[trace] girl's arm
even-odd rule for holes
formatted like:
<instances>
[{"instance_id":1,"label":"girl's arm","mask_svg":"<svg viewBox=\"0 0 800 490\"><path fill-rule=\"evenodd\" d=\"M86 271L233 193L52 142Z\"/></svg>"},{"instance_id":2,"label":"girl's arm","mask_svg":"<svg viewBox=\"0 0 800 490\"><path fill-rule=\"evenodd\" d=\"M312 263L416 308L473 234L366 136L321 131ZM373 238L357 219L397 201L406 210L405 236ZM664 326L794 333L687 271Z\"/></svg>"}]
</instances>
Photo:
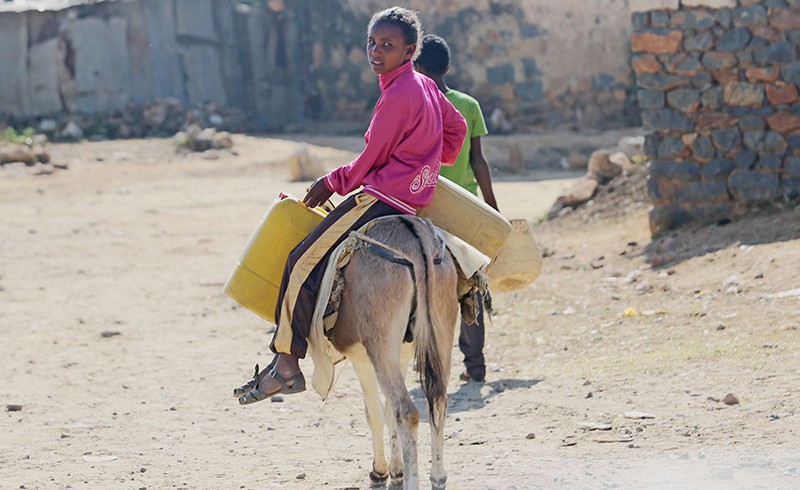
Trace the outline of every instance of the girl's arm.
<instances>
[{"instance_id":1,"label":"girl's arm","mask_svg":"<svg viewBox=\"0 0 800 490\"><path fill-rule=\"evenodd\" d=\"M332 191L341 195L345 195L360 187L364 178L372 167L387 161L392 149L396 147L402 135L404 117L399 108L390 104L386 104L382 96L376 105L370 125L367 132L366 146L360 155L349 164L335 169L324 177L325 184Z\"/></svg>"}]
</instances>

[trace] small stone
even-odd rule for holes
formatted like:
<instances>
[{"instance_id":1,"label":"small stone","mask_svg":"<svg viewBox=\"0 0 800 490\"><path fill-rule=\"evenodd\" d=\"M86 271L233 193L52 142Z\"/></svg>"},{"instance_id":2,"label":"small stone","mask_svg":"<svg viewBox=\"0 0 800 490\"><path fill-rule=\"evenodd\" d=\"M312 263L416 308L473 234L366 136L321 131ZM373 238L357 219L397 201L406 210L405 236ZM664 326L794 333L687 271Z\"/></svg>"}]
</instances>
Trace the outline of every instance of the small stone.
<instances>
[{"instance_id":1,"label":"small stone","mask_svg":"<svg viewBox=\"0 0 800 490\"><path fill-rule=\"evenodd\" d=\"M284 401L282 396L278 395L275 395L270 398L270 399L272 403L281 403Z\"/></svg>"},{"instance_id":2,"label":"small stone","mask_svg":"<svg viewBox=\"0 0 800 490\"><path fill-rule=\"evenodd\" d=\"M535 434L533 433L529 433L526 436L526 438L527 440L531 440L535 439Z\"/></svg>"},{"instance_id":3,"label":"small stone","mask_svg":"<svg viewBox=\"0 0 800 490\"><path fill-rule=\"evenodd\" d=\"M17 404L7 404L6 407L6 411L10 412L15 411L20 411L23 409L23 405Z\"/></svg>"},{"instance_id":4,"label":"small stone","mask_svg":"<svg viewBox=\"0 0 800 490\"><path fill-rule=\"evenodd\" d=\"M304 480L306 477L306 473L305 472L298 474L295 478L299 480Z\"/></svg>"},{"instance_id":5,"label":"small stone","mask_svg":"<svg viewBox=\"0 0 800 490\"><path fill-rule=\"evenodd\" d=\"M731 393L729 393L725 395L725 396L722 400L723 403L730 406L730 405L734 405L739 404L739 401L737 397Z\"/></svg>"}]
</instances>

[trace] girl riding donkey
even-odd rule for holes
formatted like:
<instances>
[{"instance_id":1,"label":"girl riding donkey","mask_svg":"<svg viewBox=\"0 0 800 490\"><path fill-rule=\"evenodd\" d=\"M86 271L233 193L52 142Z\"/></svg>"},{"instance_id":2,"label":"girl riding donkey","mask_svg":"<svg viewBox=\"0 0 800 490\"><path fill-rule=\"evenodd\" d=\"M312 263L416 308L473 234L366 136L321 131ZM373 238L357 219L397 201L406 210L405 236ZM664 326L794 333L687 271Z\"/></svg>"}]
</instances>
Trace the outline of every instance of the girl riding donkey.
<instances>
[{"instance_id":1,"label":"girl riding donkey","mask_svg":"<svg viewBox=\"0 0 800 490\"><path fill-rule=\"evenodd\" d=\"M313 207L322 204L335 192L344 196L362 187L361 191L347 198L318 225L289 255L282 279L275 316L277 327L269 348L277 354L267 368L257 373L249 382L234 390L240 404L251 404L278 394L298 393L305 390L305 379L297 362L306 355L307 341L321 280L332 250L348 236L349 232L380 216L405 214L412 215L431 202L441 165L452 165L456 160L466 133L466 121L441 92L434 81L414 71L413 60L418 56L418 43L422 36L421 24L415 12L398 6L376 13L369 22L366 50L371 69L378 76L381 92L365 136L366 147L358 157L347 165L337 168L312 185L304 199L305 206Z\"/></svg>"}]
</instances>

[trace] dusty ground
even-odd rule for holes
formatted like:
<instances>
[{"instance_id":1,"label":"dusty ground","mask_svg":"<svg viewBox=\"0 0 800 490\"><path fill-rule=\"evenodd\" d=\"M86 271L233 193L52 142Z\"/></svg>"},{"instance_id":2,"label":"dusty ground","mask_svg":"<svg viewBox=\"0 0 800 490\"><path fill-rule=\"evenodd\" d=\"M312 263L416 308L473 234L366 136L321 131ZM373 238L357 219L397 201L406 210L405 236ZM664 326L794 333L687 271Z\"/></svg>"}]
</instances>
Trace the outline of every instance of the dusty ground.
<instances>
[{"instance_id":1,"label":"dusty ground","mask_svg":"<svg viewBox=\"0 0 800 490\"><path fill-rule=\"evenodd\" d=\"M230 395L231 388L248 378L254 362L267 360L268 324L224 296L221 289L247 237L279 191L301 194L308 183L288 183L284 162L297 142L236 136L236 154L177 156L166 140L55 145L54 159L70 163L70 169L39 177L15 168L0 171L0 405L13 410L0 414L0 487L9 489L106 488L154 489L365 488L372 456L356 380L349 366L340 371L336 394L324 403L312 392L241 408ZM497 313L487 335L488 382L460 384L454 365L447 422L446 463L451 489L792 489L800 487L800 290L800 209L787 209L720 226L681 232L650 241L645 210L632 183L621 182L587 208L534 228L547 253L542 276L525 290L494 297ZM498 201L506 216L538 222L570 180L497 182ZM312 153L334 165L348 161L349 153L315 146ZM428 430L420 430L422 473L427 474ZM412 375L408 375L413 397L422 399ZM739 404L721 402L730 392Z\"/></svg>"}]
</instances>

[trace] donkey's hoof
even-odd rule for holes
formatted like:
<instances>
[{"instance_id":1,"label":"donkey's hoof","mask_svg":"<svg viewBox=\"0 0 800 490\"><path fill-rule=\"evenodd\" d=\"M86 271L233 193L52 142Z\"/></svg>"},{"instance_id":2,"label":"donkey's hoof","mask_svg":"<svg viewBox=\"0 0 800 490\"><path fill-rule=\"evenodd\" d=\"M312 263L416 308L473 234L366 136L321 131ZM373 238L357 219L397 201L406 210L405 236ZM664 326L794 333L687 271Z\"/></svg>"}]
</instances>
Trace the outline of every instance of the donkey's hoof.
<instances>
[{"instance_id":1,"label":"donkey's hoof","mask_svg":"<svg viewBox=\"0 0 800 490\"><path fill-rule=\"evenodd\" d=\"M431 477L431 486L432 490L445 490L446 486L447 477L445 476L440 479L435 479Z\"/></svg>"},{"instance_id":2,"label":"donkey's hoof","mask_svg":"<svg viewBox=\"0 0 800 490\"><path fill-rule=\"evenodd\" d=\"M384 487L389 477L389 473L378 473L372 469L369 474L370 479L371 483L371 486L375 487L379 486Z\"/></svg>"},{"instance_id":3,"label":"donkey's hoof","mask_svg":"<svg viewBox=\"0 0 800 490\"><path fill-rule=\"evenodd\" d=\"M391 483L389 487L391 489L402 489L403 487L404 476L403 471L400 471L396 473L390 473L391 479Z\"/></svg>"}]
</instances>

